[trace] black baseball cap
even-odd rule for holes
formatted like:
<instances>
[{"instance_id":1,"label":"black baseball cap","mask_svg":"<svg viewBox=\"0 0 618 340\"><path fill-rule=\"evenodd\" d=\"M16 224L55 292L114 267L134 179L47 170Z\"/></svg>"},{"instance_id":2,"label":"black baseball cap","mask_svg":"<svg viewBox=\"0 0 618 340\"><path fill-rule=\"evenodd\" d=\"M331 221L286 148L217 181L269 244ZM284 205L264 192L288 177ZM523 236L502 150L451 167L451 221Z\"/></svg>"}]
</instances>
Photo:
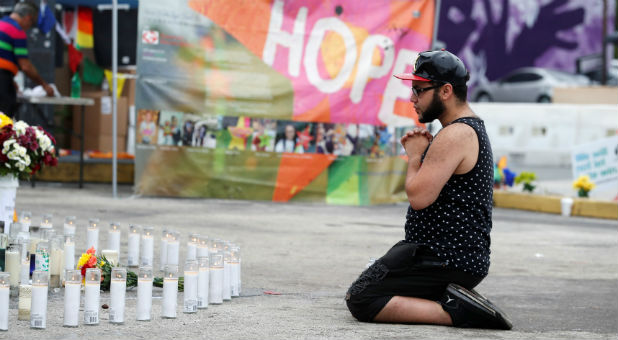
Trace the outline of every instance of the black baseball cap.
<instances>
[{"instance_id":1,"label":"black baseball cap","mask_svg":"<svg viewBox=\"0 0 618 340\"><path fill-rule=\"evenodd\" d=\"M469 78L467 69L462 61L455 55L445 50L439 50L435 51L426 51L420 53L415 61L413 74L399 74L393 75L397 78L405 80L428 81L434 81L438 82L449 83L454 86L465 85Z\"/></svg>"}]
</instances>

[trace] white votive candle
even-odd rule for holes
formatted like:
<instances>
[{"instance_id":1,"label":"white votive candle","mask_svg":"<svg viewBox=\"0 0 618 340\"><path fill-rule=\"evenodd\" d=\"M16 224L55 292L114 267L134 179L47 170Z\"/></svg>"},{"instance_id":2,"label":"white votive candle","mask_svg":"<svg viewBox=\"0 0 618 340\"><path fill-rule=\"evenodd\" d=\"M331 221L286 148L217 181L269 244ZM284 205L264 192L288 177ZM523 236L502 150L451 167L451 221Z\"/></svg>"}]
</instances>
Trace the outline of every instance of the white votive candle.
<instances>
[{"instance_id":1,"label":"white votive candle","mask_svg":"<svg viewBox=\"0 0 618 340\"><path fill-rule=\"evenodd\" d=\"M110 323L120 324L124 323L125 297L126 293L126 280L127 272L125 268L115 267L112 270L111 274L110 291L111 299L109 317Z\"/></svg>"},{"instance_id":2,"label":"white votive candle","mask_svg":"<svg viewBox=\"0 0 618 340\"><path fill-rule=\"evenodd\" d=\"M87 249L94 248L96 252L100 252L98 247L99 231L99 219L95 218L91 218L90 220L89 218L89 225L87 229L87 240L86 247Z\"/></svg>"},{"instance_id":3,"label":"white votive candle","mask_svg":"<svg viewBox=\"0 0 618 340\"><path fill-rule=\"evenodd\" d=\"M197 301L197 305L198 309L204 309L208 307L209 279L209 270L210 262L208 257L198 257L198 264L199 268L198 273L198 284Z\"/></svg>"},{"instance_id":4,"label":"white votive candle","mask_svg":"<svg viewBox=\"0 0 618 340\"><path fill-rule=\"evenodd\" d=\"M150 266L150 267L154 266L153 258L154 254L154 240L153 236L154 228L145 226L143 229L140 242L141 248L140 262L141 266Z\"/></svg>"},{"instance_id":5,"label":"white votive candle","mask_svg":"<svg viewBox=\"0 0 618 340\"><path fill-rule=\"evenodd\" d=\"M65 219L64 225L63 232L65 236L73 236L75 235L76 227L76 217L74 216L66 216Z\"/></svg>"},{"instance_id":6,"label":"white votive candle","mask_svg":"<svg viewBox=\"0 0 618 340\"><path fill-rule=\"evenodd\" d=\"M230 252L231 280L231 297L238 297L240 294L239 285L240 277L239 248L237 247L232 247Z\"/></svg>"},{"instance_id":7,"label":"white votive candle","mask_svg":"<svg viewBox=\"0 0 618 340\"><path fill-rule=\"evenodd\" d=\"M53 215L51 214L44 214L42 217L41 223L40 224L40 228L45 229L51 229L53 228L53 224L52 221Z\"/></svg>"},{"instance_id":8,"label":"white votive candle","mask_svg":"<svg viewBox=\"0 0 618 340\"><path fill-rule=\"evenodd\" d=\"M153 270L151 266L144 266L139 268L138 279L137 295L136 318L139 321L151 321L152 299L153 277Z\"/></svg>"},{"instance_id":9,"label":"white votive candle","mask_svg":"<svg viewBox=\"0 0 618 340\"><path fill-rule=\"evenodd\" d=\"M66 277L64 295L64 316L63 327L78 327L79 321L80 296L81 288L81 271L75 269L65 270L65 279Z\"/></svg>"},{"instance_id":10,"label":"white votive candle","mask_svg":"<svg viewBox=\"0 0 618 340\"><path fill-rule=\"evenodd\" d=\"M169 233L167 248L167 258L166 265L179 265L179 247L180 249L179 234L173 231Z\"/></svg>"},{"instance_id":11,"label":"white votive candle","mask_svg":"<svg viewBox=\"0 0 618 340\"><path fill-rule=\"evenodd\" d=\"M221 304L223 301L223 274L224 269L223 258L222 252L210 253L209 287L209 304Z\"/></svg>"},{"instance_id":12,"label":"white votive candle","mask_svg":"<svg viewBox=\"0 0 618 340\"><path fill-rule=\"evenodd\" d=\"M0 272L0 330L4 331L8 331L9 309L10 287L10 273L6 272Z\"/></svg>"},{"instance_id":13,"label":"white votive candle","mask_svg":"<svg viewBox=\"0 0 618 340\"><path fill-rule=\"evenodd\" d=\"M86 271L84 295L84 324L89 325L95 325L99 324L100 289L101 273L98 268L88 268Z\"/></svg>"},{"instance_id":14,"label":"white votive candle","mask_svg":"<svg viewBox=\"0 0 618 340\"><path fill-rule=\"evenodd\" d=\"M164 270L167 263L167 249L169 234L168 230L164 229L162 232L161 240L160 245L160 270L162 271Z\"/></svg>"},{"instance_id":15,"label":"white votive candle","mask_svg":"<svg viewBox=\"0 0 618 340\"><path fill-rule=\"evenodd\" d=\"M6 270L10 275L9 280L10 286L15 287L19 286L20 268L20 247L17 245L10 245L7 249L5 253L5 262Z\"/></svg>"},{"instance_id":16,"label":"white votive candle","mask_svg":"<svg viewBox=\"0 0 618 340\"><path fill-rule=\"evenodd\" d=\"M113 249L105 249L100 252L103 257L106 258L109 263L114 265L118 265L119 263L119 254L117 250Z\"/></svg>"},{"instance_id":17,"label":"white votive candle","mask_svg":"<svg viewBox=\"0 0 618 340\"><path fill-rule=\"evenodd\" d=\"M29 232L32 220L32 215L30 211L21 211L19 217L19 223L20 221L22 227L21 231L24 232Z\"/></svg>"},{"instance_id":18,"label":"white votive candle","mask_svg":"<svg viewBox=\"0 0 618 340\"><path fill-rule=\"evenodd\" d=\"M200 236L198 242L196 253L197 258L202 257L209 257L209 252L208 237L206 236Z\"/></svg>"},{"instance_id":19,"label":"white votive candle","mask_svg":"<svg viewBox=\"0 0 618 340\"><path fill-rule=\"evenodd\" d=\"M112 222L109 227L108 234L108 240L107 249L116 250L120 255L120 243L121 233L120 224L116 222Z\"/></svg>"},{"instance_id":20,"label":"white votive candle","mask_svg":"<svg viewBox=\"0 0 618 340\"><path fill-rule=\"evenodd\" d=\"M197 234L190 234L189 239L187 243L187 247L186 260L197 260L197 246L199 243L199 235Z\"/></svg>"},{"instance_id":21,"label":"white votive candle","mask_svg":"<svg viewBox=\"0 0 618 340\"><path fill-rule=\"evenodd\" d=\"M26 253L21 259L20 283L22 285L29 285L30 283L30 257L28 253L26 251Z\"/></svg>"},{"instance_id":22,"label":"white votive candle","mask_svg":"<svg viewBox=\"0 0 618 340\"><path fill-rule=\"evenodd\" d=\"M170 265L166 265L163 287L162 312L162 318L176 318L177 308L178 280L178 266Z\"/></svg>"},{"instance_id":23,"label":"white votive candle","mask_svg":"<svg viewBox=\"0 0 618 340\"><path fill-rule=\"evenodd\" d=\"M139 266L140 260L140 233L139 226L133 225L129 225L128 234L128 238L127 261L127 265L130 267L135 267Z\"/></svg>"},{"instance_id":24,"label":"white votive candle","mask_svg":"<svg viewBox=\"0 0 618 340\"><path fill-rule=\"evenodd\" d=\"M231 270L230 257L230 253L227 249L225 252L224 250L224 260L223 283L223 292L222 294L225 301L231 300Z\"/></svg>"},{"instance_id":25,"label":"white votive candle","mask_svg":"<svg viewBox=\"0 0 618 340\"><path fill-rule=\"evenodd\" d=\"M65 236L64 247L64 269L67 270L71 270L75 268L75 245L73 237L74 236L68 235Z\"/></svg>"},{"instance_id":26,"label":"white votive candle","mask_svg":"<svg viewBox=\"0 0 618 340\"><path fill-rule=\"evenodd\" d=\"M184 296L183 313L193 313L197 312L197 300L198 278L198 264L196 260L187 260L185 264L184 273Z\"/></svg>"},{"instance_id":27,"label":"white votive candle","mask_svg":"<svg viewBox=\"0 0 618 340\"><path fill-rule=\"evenodd\" d=\"M43 329L46 328L47 310L48 280L49 273L46 271L35 270L32 276L33 280L32 285L31 301L30 322L31 328L39 328Z\"/></svg>"}]
</instances>

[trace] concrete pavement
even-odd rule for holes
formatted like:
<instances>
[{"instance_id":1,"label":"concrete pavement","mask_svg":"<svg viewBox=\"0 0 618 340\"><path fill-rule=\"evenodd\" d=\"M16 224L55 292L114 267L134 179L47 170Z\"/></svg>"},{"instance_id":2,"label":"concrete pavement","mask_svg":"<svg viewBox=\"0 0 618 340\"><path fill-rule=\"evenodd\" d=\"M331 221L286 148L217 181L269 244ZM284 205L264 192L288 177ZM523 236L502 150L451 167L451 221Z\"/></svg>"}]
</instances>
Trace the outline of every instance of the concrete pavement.
<instances>
[{"instance_id":1,"label":"concrete pavement","mask_svg":"<svg viewBox=\"0 0 618 340\"><path fill-rule=\"evenodd\" d=\"M571 217L501 209L494 209L494 229L492 233L492 264L489 275L477 289L504 309L512 318L515 328L511 331L469 330L437 326L415 325L368 324L356 322L345 307L343 297L349 285L363 269L370 257L379 257L393 244L402 238L406 206L402 204L365 207L330 206L320 204L282 204L267 202L193 199L142 198L132 197L130 187L120 187L119 199L111 199L111 187L88 184L81 191L70 185L40 184L34 189L22 183L17 195L17 210L32 210L35 224L41 214L52 211L58 229L65 215L76 215L82 227L91 216L102 220L155 226L158 234L163 226L175 228L187 237L190 231L238 242L242 247L243 269L243 296L193 315L179 314L175 320L159 318L161 289L154 290L153 318L151 322L134 322L136 295L132 290L127 293L126 324L109 325L107 310L102 310L100 326L82 326L72 329L62 327L62 291L53 293L49 303L48 329L31 331L28 322L16 322L16 300L12 301L10 313L10 331L0 333L0 339L24 339L41 338L56 339L120 337L137 338L288 339L292 338L323 339L443 339L448 338L497 339L614 339L618 334L618 305L614 300L618 292L618 225L616 221ZM85 228L77 232L78 242L85 242ZM102 293L102 303L109 303L109 293ZM103 229L99 243L106 244L106 233ZM272 291L282 295L266 295L263 291ZM155 264L159 245L155 241ZM126 238L121 245L126 253Z\"/></svg>"}]
</instances>

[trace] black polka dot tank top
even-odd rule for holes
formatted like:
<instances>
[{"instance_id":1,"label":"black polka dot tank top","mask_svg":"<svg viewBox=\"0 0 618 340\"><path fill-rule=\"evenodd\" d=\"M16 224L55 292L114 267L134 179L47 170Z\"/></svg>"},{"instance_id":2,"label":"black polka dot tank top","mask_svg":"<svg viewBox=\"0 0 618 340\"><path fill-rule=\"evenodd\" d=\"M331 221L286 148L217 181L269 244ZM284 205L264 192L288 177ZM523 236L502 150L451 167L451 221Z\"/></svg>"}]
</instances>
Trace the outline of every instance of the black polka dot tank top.
<instances>
[{"instance_id":1,"label":"black polka dot tank top","mask_svg":"<svg viewBox=\"0 0 618 340\"><path fill-rule=\"evenodd\" d=\"M406 241L424 245L431 249L436 255L447 263L447 267L463 271L478 276L483 277L487 275L490 262L490 232L492 227L493 183L493 157L490 143L482 120L477 117L465 117L455 120L451 124L460 123L467 124L475 130L479 144L479 152L477 162L473 169L465 174L454 174L446 183L435 202L423 209L415 210L410 206L406 215L405 234Z\"/></svg>"}]
</instances>

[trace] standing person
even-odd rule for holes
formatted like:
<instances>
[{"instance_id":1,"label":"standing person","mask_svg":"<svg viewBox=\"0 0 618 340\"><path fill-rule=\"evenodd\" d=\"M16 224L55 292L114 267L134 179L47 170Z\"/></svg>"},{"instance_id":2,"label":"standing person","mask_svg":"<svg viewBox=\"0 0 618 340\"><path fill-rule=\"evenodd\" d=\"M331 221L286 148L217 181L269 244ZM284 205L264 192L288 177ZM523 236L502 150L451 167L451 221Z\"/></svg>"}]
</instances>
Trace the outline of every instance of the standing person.
<instances>
[{"instance_id":1,"label":"standing person","mask_svg":"<svg viewBox=\"0 0 618 340\"><path fill-rule=\"evenodd\" d=\"M472 290L488 274L492 207L493 163L491 147L482 120L473 113L466 100L469 74L461 60L449 52L443 50L422 52L416 59L414 73L395 75L399 79L412 80L412 102L421 122L426 123L438 119L444 128L434 137L425 129L418 127L400 139L408 157L408 167L405 186L410 205L407 212L405 226L405 240L398 243L359 276L348 290L346 301L352 315L360 321L433 324L480 328L511 329L511 324L505 314L488 300Z\"/></svg>"},{"instance_id":2,"label":"standing person","mask_svg":"<svg viewBox=\"0 0 618 340\"><path fill-rule=\"evenodd\" d=\"M41 85L49 97L54 95L53 88L41 78L36 69L31 63L28 58L27 43L27 37L25 31L36 25L38 17L38 8L33 4L29 2L18 2L15 6L13 12L8 16L3 17L0 21L0 112L4 112L8 116L13 117L17 108L17 85L14 80L15 74L20 70L35 82Z\"/></svg>"}]
</instances>

